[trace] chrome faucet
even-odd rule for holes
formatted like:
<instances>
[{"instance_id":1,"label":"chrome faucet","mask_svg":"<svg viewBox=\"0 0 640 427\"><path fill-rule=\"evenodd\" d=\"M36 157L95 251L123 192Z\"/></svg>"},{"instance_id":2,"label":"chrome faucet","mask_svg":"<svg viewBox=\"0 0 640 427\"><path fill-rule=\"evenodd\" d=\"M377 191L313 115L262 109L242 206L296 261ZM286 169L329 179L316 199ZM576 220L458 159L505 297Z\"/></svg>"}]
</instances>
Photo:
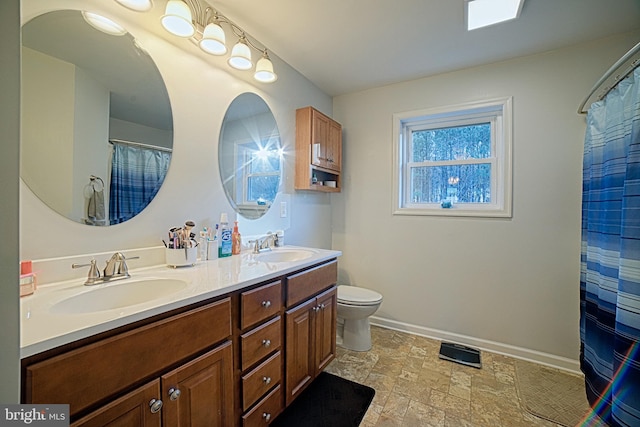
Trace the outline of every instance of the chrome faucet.
<instances>
[{"instance_id":1,"label":"chrome faucet","mask_svg":"<svg viewBox=\"0 0 640 427\"><path fill-rule=\"evenodd\" d=\"M87 278L84 284L88 286L110 281L128 278L130 276L126 262L127 259L137 259L140 257L131 257L127 258L120 252L115 252L107 262L102 275L100 273L97 267L96 260L92 259L89 264L71 264L73 269L88 266L90 267Z\"/></svg>"},{"instance_id":2,"label":"chrome faucet","mask_svg":"<svg viewBox=\"0 0 640 427\"><path fill-rule=\"evenodd\" d=\"M274 246L278 246L278 238L277 234L272 233L268 233L267 235L256 239L249 242L253 244L253 253L256 254L261 252L270 251Z\"/></svg>"},{"instance_id":3,"label":"chrome faucet","mask_svg":"<svg viewBox=\"0 0 640 427\"><path fill-rule=\"evenodd\" d=\"M126 277L130 277L126 263L126 259L121 252L115 252L112 256L107 262L106 266L103 272L103 280L111 280L111 279L123 276Z\"/></svg>"}]
</instances>

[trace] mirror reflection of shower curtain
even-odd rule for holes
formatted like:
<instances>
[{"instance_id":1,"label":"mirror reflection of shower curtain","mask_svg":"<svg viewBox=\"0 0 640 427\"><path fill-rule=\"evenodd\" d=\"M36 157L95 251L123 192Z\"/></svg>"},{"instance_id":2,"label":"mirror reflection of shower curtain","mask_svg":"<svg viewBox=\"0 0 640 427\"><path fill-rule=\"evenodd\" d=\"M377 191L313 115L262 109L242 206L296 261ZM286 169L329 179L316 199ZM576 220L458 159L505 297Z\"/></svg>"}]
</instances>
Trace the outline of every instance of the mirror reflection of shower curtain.
<instances>
[{"instance_id":1,"label":"mirror reflection of shower curtain","mask_svg":"<svg viewBox=\"0 0 640 427\"><path fill-rule=\"evenodd\" d=\"M171 157L171 153L137 146L113 143L112 164L110 180L109 215L110 224L116 224L126 221L141 212L152 200L160 188L166 175Z\"/></svg>"},{"instance_id":2,"label":"mirror reflection of shower curtain","mask_svg":"<svg viewBox=\"0 0 640 427\"><path fill-rule=\"evenodd\" d=\"M622 81L601 101L596 102L589 108L584 149L583 177L581 271L580 280L580 334L581 338L580 361L585 377L587 397L595 413L611 426L640 426L640 171L640 68L636 68L634 72Z\"/></svg>"}]
</instances>

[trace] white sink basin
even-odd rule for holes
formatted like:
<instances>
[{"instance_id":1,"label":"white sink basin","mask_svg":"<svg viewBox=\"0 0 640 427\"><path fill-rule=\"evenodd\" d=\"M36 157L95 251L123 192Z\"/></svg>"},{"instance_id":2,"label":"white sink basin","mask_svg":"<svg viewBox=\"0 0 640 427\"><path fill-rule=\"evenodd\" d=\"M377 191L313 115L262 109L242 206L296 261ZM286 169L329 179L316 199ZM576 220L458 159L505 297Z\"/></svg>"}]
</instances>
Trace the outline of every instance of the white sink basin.
<instances>
[{"instance_id":1,"label":"white sink basin","mask_svg":"<svg viewBox=\"0 0 640 427\"><path fill-rule=\"evenodd\" d=\"M291 262L303 260L309 258L313 256L314 252L308 250L300 249L274 249L274 250L255 255L255 259L258 261L267 262Z\"/></svg>"},{"instance_id":2,"label":"white sink basin","mask_svg":"<svg viewBox=\"0 0 640 427\"><path fill-rule=\"evenodd\" d=\"M122 308L147 302L167 296L182 290L187 286L187 282L175 279L153 278L140 280L130 279L124 279L118 282L96 285L95 289L63 299L51 307L51 312L62 314L75 314L96 312Z\"/></svg>"}]
</instances>

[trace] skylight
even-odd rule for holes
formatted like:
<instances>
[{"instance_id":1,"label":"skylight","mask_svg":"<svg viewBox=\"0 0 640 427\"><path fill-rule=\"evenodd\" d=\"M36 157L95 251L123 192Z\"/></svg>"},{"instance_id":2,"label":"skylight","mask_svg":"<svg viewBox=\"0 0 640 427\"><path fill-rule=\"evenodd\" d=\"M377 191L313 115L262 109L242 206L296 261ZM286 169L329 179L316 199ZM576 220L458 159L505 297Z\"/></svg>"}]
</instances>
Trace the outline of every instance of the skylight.
<instances>
[{"instance_id":1,"label":"skylight","mask_svg":"<svg viewBox=\"0 0 640 427\"><path fill-rule=\"evenodd\" d=\"M467 30L472 30L515 19L519 16L524 0L466 0Z\"/></svg>"}]
</instances>

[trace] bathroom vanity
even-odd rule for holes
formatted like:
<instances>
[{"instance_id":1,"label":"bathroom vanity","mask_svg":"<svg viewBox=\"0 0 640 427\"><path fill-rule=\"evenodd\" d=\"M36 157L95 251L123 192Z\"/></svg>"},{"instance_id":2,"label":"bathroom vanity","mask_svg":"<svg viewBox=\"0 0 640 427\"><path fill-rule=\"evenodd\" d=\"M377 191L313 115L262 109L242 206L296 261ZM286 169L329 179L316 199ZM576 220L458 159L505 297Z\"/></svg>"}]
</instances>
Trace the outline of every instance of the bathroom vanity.
<instances>
[{"instance_id":1,"label":"bathroom vanity","mask_svg":"<svg viewBox=\"0 0 640 427\"><path fill-rule=\"evenodd\" d=\"M170 426L193 425L220 426L250 426L267 425L309 385L315 377L335 356L337 258L341 252L304 248L310 254L299 260L283 251L266 258L247 253L238 256L201 263L191 268L171 269L163 266L132 272L132 287L137 279L182 279L187 285L172 294L147 302L93 313L61 312L60 304L78 293L99 297L100 293L82 286L78 281L52 285L21 301L23 315L22 402L27 403L69 403L72 426ZM49 328L48 332L30 330Z\"/></svg>"}]
</instances>

